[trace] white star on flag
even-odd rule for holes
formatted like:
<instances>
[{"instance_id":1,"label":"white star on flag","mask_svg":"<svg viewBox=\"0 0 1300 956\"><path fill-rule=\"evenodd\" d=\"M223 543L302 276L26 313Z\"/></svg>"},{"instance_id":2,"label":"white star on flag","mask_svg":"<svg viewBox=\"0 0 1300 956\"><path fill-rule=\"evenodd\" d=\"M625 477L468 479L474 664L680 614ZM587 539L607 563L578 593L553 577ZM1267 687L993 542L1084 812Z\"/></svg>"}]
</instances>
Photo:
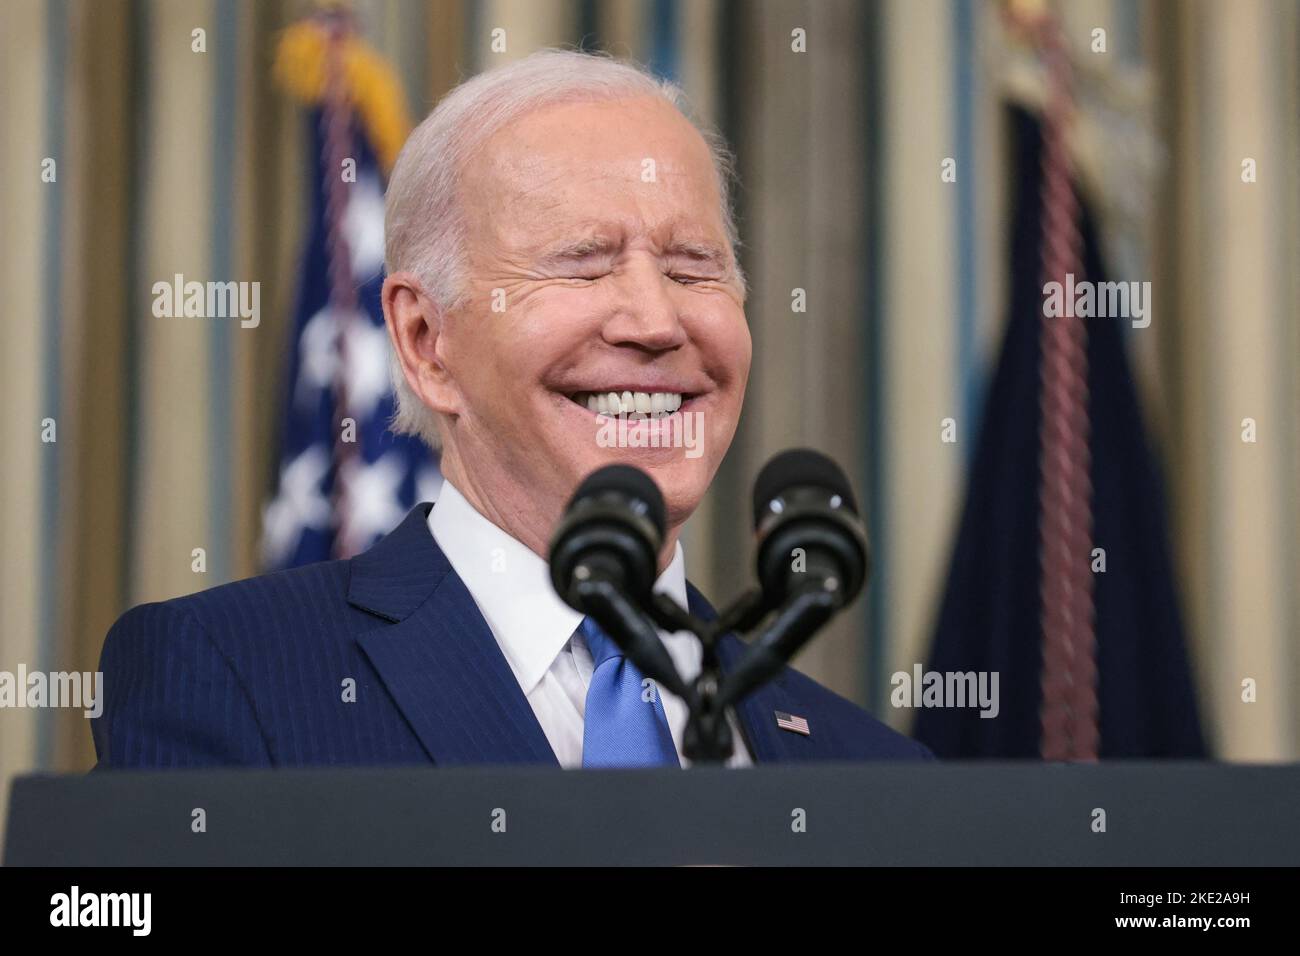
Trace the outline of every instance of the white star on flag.
<instances>
[{"instance_id":1,"label":"white star on flag","mask_svg":"<svg viewBox=\"0 0 1300 956\"><path fill-rule=\"evenodd\" d=\"M341 227L350 255L353 276L360 284L378 273L383 266L384 256L384 196L377 177L373 172L367 171L359 174L356 182L351 185Z\"/></svg>"},{"instance_id":2,"label":"white star on flag","mask_svg":"<svg viewBox=\"0 0 1300 956\"><path fill-rule=\"evenodd\" d=\"M389 338L385 327L375 325L362 315L349 324L346 342L347 382L346 386L349 413L359 421L370 418L379 403L391 391Z\"/></svg>"},{"instance_id":3,"label":"white star on flag","mask_svg":"<svg viewBox=\"0 0 1300 956\"><path fill-rule=\"evenodd\" d=\"M406 512L400 500L400 488L408 467L403 456L396 452L389 452L379 459L368 464L355 459L348 459L341 468L341 476L348 506L340 511L344 523L339 533L353 552L364 549L377 537L390 531L400 523Z\"/></svg>"},{"instance_id":4,"label":"white star on flag","mask_svg":"<svg viewBox=\"0 0 1300 956\"><path fill-rule=\"evenodd\" d=\"M330 468L330 459L322 445L312 445L282 468L277 496L263 509L262 559L270 566L277 566L287 559L303 530L324 530L329 526L332 509L322 490L322 484Z\"/></svg>"}]
</instances>

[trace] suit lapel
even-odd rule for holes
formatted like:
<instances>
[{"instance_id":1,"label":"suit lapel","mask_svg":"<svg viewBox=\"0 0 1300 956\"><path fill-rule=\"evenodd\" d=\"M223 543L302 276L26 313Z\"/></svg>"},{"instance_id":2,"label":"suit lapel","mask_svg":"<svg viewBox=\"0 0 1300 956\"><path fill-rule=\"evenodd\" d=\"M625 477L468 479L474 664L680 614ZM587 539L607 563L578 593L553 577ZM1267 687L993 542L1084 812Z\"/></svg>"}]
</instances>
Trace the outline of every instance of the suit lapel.
<instances>
[{"instance_id":1,"label":"suit lapel","mask_svg":"<svg viewBox=\"0 0 1300 956\"><path fill-rule=\"evenodd\" d=\"M417 506L396 530L353 561L348 600L354 605L391 622L361 635L357 640L431 759L438 765L482 763L558 763L539 723L475 602L431 535L427 523L429 503Z\"/></svg>"}]
</instances>

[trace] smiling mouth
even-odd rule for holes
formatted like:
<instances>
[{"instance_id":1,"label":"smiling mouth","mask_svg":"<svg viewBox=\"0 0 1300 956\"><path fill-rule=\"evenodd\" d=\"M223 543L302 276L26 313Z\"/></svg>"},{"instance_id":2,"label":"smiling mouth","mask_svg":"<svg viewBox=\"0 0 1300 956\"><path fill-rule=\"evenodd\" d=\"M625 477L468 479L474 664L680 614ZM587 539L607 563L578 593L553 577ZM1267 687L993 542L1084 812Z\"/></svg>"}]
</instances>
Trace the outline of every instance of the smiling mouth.
<instances>
[{"instance_id":1,"label":"smiling mouth","mask_svg":"<svg viewBox=\"0 0 1300 956\"><path fill-rule=\"evenodd\" d=\"M674 392L613 391L605 392L595 392L586 391L566 394L570 401L600 416L614 417L636 413L651 417L659 417L671 415L696 396L688 393Z\"/></svg>"}]
</instances>

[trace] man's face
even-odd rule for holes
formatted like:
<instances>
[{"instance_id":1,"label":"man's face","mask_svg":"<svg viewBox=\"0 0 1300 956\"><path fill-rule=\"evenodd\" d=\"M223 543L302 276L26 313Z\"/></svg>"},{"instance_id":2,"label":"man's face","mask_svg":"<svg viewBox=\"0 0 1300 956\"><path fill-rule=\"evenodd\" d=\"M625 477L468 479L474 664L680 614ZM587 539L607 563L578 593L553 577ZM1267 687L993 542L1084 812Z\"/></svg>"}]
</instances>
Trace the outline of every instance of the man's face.
<instances>
[{"instance_id":1,"label":"man's face","mask_svg":"<svg viewBox=\"0 0 1300 956\"><path fill-rule=\"evenodd\" d=\"M499 131L462 177L471 295L467 306L445 317L438 351L455 394L447 448L482 498L519 502L521 492L553 522L580 480L598 467L619 461L647 470L665 494L670 526L679 525L697 507L735 433L751 362L751 343L709 150L701 136L673 107L652 97L616 101L561 104L537 111ZM600 412L619 413L613 395L637 405L638 392L647 396L652 419L629 424L621 435Z\"/></svg>"}]
</instances>

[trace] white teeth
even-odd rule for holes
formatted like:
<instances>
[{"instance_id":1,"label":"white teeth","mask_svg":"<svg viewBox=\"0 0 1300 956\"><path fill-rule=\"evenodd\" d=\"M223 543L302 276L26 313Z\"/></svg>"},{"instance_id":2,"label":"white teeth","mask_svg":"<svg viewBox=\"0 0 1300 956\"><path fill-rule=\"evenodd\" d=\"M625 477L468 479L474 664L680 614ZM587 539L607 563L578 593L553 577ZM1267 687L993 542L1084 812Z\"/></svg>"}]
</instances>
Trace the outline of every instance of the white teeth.
<instances>
[{"instance_id":1,"label":"white teeth","mask_svg":"<svg viewBox=\"0 0 1300 956\"><path fill-rule=\"evenodd\" d=\"M600 415L614 416L625 415L635 412L642 415L657 416L670 414L680 408L683 402L683 397L680 393L660 392L638 392L626 391L621 393L615 392L596 393L590 392L575 393L572 397L575 402Z\"/></svg>"}]
</instances>

